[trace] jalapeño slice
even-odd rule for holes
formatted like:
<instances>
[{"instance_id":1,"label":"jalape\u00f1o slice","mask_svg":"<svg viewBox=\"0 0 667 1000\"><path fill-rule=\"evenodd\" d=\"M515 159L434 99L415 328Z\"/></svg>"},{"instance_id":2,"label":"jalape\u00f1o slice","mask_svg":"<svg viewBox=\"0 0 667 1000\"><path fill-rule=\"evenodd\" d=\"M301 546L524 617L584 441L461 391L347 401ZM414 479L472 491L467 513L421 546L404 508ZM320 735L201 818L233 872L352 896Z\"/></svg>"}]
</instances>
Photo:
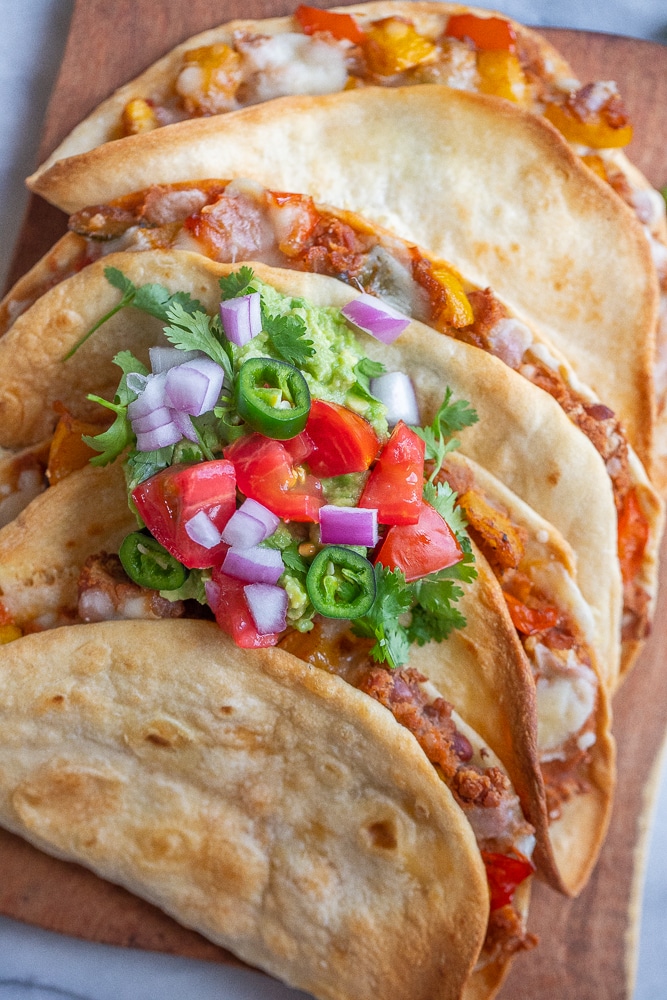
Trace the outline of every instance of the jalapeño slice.
<instances>
[{"instance_id":1,"label":"jalape\u00f1o slice","mask_svg":"<svg viewBox=\"0 0 667 1000\"><path fill-rule=\"evenodd\" d=\"M306 579L306 589L315 610L324 616L337 619L355 619L368 613L375 599L376 588L374 568L370 562L358 553L348 548L336 546L327 546L318 553L311 564Z\"/></svg>"},{"instance_id":2,"label":"jalape\u00f1o slice","mask_svg":"<svg viewBox=\"0 0 667 1000\"><path fill-rule=\"evenodd\" d=\"M132 581L142 587L157 590L176 590L184 584L188 574L186 568L165 549L151 536L142 532L134 532L125 537L120 547L119 557L125 571Z\"/></svg>"},{"instance_id":3,"label":"jalape\u00f1o slice","mask_svg":"<svg viewBox=\"0 0 667 1000\"><path fill-rule=\"evenodd\" d=\"M299 434L305 427L310 410L311 400L307 382L300 371L288 363L265 357L258 357L245 360L239 371L237 381L237 408L240 415L250 427L268 437L279 440L288 440Z\"/></svg>"}]
</instances>

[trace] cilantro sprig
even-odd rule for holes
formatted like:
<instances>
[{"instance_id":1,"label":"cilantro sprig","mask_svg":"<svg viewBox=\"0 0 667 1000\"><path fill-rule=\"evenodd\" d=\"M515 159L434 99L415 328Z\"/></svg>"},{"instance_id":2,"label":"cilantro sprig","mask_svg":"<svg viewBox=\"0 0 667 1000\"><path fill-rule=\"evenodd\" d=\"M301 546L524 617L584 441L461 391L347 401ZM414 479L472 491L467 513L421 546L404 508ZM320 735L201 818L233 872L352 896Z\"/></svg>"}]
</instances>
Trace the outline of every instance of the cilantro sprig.
<instances>
[{"instance_id":1,"label":"cilantro sprig","mask_svg":"<svg viewBox=\"0 0 667 1000\"><path fill-rule=\"evenodd\" d=\"M467 401L463 400L452 401L453 392L448 386L443 401L430 426L423 428L416 426L410 428L426 443L425 460L435 463L428 482L433 483L441 468L447 454L459 447L460 443L453 435L465 428L476 423L479 419L476 412Z\"/></svg>"},{"instance_id":2,"label":"cilantro sprig","mask_svg":"<svg viewBox=\"0 0 667 1000\"><path fill-rule=\"evenodd\" d=\"M127 377L131 372L148 376L148 369L129 351L122 351L114 357L113 362L121 368L123 374L112 402L93 394L88 395L88 399L103 406L116 414L114 422L108 429L96 436L83 435L83 441L96 451L101 452L90 460L92 465L105 466L116 459L135 438L127 414L127 405L137 398L137 394L127 386Z\"/></svg>"},{"instance_id":3,"label":"cilantro sprig","mask_svg":"<svg viewBox=\"0 0 667 1000\"><path fill-rule=\"evenodd\" d=\"M62 360L68 361L93 334L118 312L131 305L165 322L169 320L167 310L173 304L179 304L185 312L193 313L203 307L186 292L178 292L171 294L164 286L153 283L137 286L116 267L106 267L103 273L110 284L122 292L121 300L94 324L65 355Z\"/></svg>"},{"instance_id":4,"label":"cilantro sprig","mask_svg":"<svg viewBox=\"0 0 667 1000\"><path fill-rule=\"evenodd\" d=\"M278 315L271 315L262 304L262 326L268 337L269 343L278 356L288 363L300 368L316 353L313 341L307 337L307 328L303 319L296 314Z\"/></svg>"}]
</instances>

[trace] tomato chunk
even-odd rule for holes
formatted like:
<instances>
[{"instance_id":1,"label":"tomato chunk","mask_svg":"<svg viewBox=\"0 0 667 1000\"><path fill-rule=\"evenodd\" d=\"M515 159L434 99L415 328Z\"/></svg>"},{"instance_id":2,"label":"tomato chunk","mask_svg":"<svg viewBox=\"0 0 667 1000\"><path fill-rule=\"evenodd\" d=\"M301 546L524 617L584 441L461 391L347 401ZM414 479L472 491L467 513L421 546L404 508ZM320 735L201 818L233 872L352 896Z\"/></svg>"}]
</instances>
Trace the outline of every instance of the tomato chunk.
<instances>
[{"instance_id":1,"label":"tomato chunk","mask_svg":"<svg viewBox=\"0 0 667 1000\"><path fill-rule=\"evenodd\" d=\"M188 466L175 465L156 474L137 486L132 493L132 498L143 520L153 536L177 559L189 568L204 568L213 566L222 561L228 547L223 543L207 548L192 540L185 529L192 517L203 511L221 533L236 508L236 479L233 464L221 459Z\"/></svg>"},{"instance_id":2,"label":"tomato chunk","mask_svg":"<svg viewBox=\"0 0 667 1000\"><path fill-rule=\"evenodd\" d=\"M315 476L307 474L297 463L293 456L307 453L309 446L307 438L301 435L294 442L282 442L267 438L257 432L240 438L224 450L225 457L232 463L236 471L237 485L243 494L263 504L280 518L301 522L317 522L319 518L319 509L325 502L321 484ZM290 444L290 451L285 445Z\"/></svg>"},{"instance_id":3,"label":"tomato chunk","mask_svg":"<svg viewBox=\"0 0 667 1000\"><path fill-rule=\"evenodd\" d=\"M353 17L349 14L339 13L301 4L295 11L295 17L299 22L305 34L310 35L317 32L328 32L335 38L341 40L348 40L356 44L363 43L365 35Z\"/></svg>"},{"instance_id":4,"label":"tomato chunk","mask_svg":"<svg viewBox=\"0 0 667 1000\"><path fill-rule=\"evenodd\" d=\"M517 887L534 872L535 867L529 859L517 852L516 856L507 855L482 850L481 854L485 865L490 891L490 910L494 910L511 903Z\"/></svg>"},{"instance_id":5,"label":"tomato chunk","mask_svg":"<svg viewBox=\"0 0 667 1000\"><path fill-rule=\"evenodd\" d=\"M512 621L516 629L523 634L532 635L555 627L559 621L559 613L557 608L550 606L539 608L531 608L509 594L504 594L505 598Z\"/></svg>"},{"instance_id":6,"label":"tomato chunk","mask_svg":"<svg viewBox=\"0 0 667 1000\"><path fill-rule=\"evenodd\" d=\"M422 500L418 523L410 525L392 525L387 533L379 551L376 562L390 569L402 569L408 582L416 580L426 575L446 568L460 561L463 556L463 551L454 533L441 515L429 504Z\"/></svg>"},{"instance_id":7,"label":"tomato chunk","mask_svg":"<svg viewBox=\"0 0 667 1000\"><path fill-rule=\"evenodd\" d=\"M213 611L218 625L226 634L230 635L238 646L244 648L261 648L276 645L280 637L279 633L260 634L257 630L250 612L244 592L245 582L231 577L219 570L214 570L211 579L206 588L209 605Z\"/></svg>"},{"instance_id":8,"label":"tomato chunk","mask_svg":"<svg viewBox=\"0 0 667 1000\"><path fill-rule=\"evenodd\" d=\"M363 472L369 468L379 449L380 442L371 424L362 417L342 405L313 399L305 432L313 445L313 450L307 460L312 472L318 476L331 477L353 472Z\"/></svg>"},{"instance_id":9,"label":"tomato chunk","mask_svg":"<svg viewBox=\"0 0 667 1000\"><path fill-rule=\"evenodd\" d=\"M383 524L417 524L420 515L424 474L425 442L401 420L394 429L387 443L382 449L361 496L358 506L378 509L378 521Z\"/></svg>"},{"instance_id":10,"label":"tomato chunk","mask_svg":"<svg viewBox=\"0 0 667 1000\"><path fill-rule=\"evenodd\" d=\"M494 17L481 17L471 14L464 13L450 16L445 32L446 36L456 38L460 40L470 39L476 48L489 51L496 50L506 50L514 53L516 46L516 32L510 22L502 18Z\"/></svg>"}]
</instances>

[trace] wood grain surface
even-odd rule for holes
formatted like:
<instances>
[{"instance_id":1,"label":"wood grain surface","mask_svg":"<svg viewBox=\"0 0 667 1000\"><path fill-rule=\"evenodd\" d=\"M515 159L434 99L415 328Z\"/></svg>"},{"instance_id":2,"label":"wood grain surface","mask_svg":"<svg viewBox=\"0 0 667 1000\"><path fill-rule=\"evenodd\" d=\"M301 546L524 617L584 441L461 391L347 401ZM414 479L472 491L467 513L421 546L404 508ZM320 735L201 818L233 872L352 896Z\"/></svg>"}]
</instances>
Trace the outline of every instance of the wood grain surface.
<instances>
[{"instance_id":1,"label":"wood grain surface","mask_svg":"<svg viewBox=\"0 0 667 1000\"><path fill-rule=\"evenodd\" d=\"M610 832L591 882L578 900L565 900L538 884L533 893L529 927L541 937L538 949L517 959L500 996L506 1000L628 1000L631 995L646 822L651 798L650 777L667 728L667 673L663 666L667 637L667 567L663 559L660 602L653 635L640 660L616 698L614 730L619 748L618 790ZM77 0L63 64L48 112L39 158L45 156L90 109L115 88L187 36L234 17L265 17L287 13L293 6L280 0L163 0L159 5L152 0ZM236 960L123 890L102 881L80 867L50 859L12 835L0 834L0 913L40 926L93 940L225 962ZM629 155L657 187L667 183L667 48L651 43L605 35L552 29L544 32L571 62L582 81L615 78L625 97L636 129ZM35 198L31 201L13 266L12 280L25 271L65 229L65 216Z\"/></svg>"}]
</instances>

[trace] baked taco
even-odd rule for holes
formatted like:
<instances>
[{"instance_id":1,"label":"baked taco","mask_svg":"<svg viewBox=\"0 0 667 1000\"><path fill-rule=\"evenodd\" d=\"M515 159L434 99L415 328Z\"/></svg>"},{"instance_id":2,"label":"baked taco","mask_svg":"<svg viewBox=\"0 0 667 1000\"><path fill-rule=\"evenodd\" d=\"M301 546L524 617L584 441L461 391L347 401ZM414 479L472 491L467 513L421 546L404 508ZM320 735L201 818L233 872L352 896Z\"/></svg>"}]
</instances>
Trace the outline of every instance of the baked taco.
<instances>
[{"instance_id":1,"label":"baked taco","mask_svg":"<svg viewBox=\"0 0 667 1000\"><path fill-rule=\"evenodd\" d=\"M278 649L241 651L210 622L111 622L29 636L0 650L0 683L2 711L0 822L54 856L79 862L146 899L250 963L320 998L374 997L391 992L404 997L459 999L485 939L490 900L482 860L465 814L413 738L382 706L338 677L319 671ZM450 730L462 742L468 740L450 719Z\"/></svg>"},{"instance_id":2,"label":"baked taco","mask_svg":"<svg viewBox=\"0 0 667 1000\"><path fill-rule=\"evenodd\" d=\"M514 587L514 607L523 607L523 618L532 622L529 632L543 639L541 646L535 638L534 675L553 703L553 692L558 690L557 674L568 673L572 681L566 721L554 739L552 722L540 729L552 727L542 751L560 763L561 772L577 772L579 787L576 794L586 798L596 818L580 831L581 855L573 866L570 853L552 849L538 764L535 755L535 724L532 720L535 683L519 652L506 606L483 559L478 560L479 578L475 589L460 604L469 622L469 633L452 633L446 644L446 652L433 642L422 649L416 662L422 671L433 678L443 695L462 705L470 705L473 725L506 764L539 835L543 869L552 882L568 892L578 892L593 864L607 820L613 785L613 753L608 730L606 699L596 676L592 617L584 601L562 596L568 587L555 578L567 576L574 592L572 558L565 555L563 543L548 542L555 532L526 510L511 531L513 541L500 558L494 548L499 535L505 534L508 515L497 508L495 530L483 526L477 516L478 537L496 563L515 571L513 581L504 580L507 591ZM83 526L100 521L95 506L85 515L93 472L102 474L98 487L113 495L124 526L128 516L121 474L114 465L105 470L88 469L73 475L31 505L22 517L0 534L0 585L5 596L5 612L15 625L27 630L47 613L55 617L54 623L133 615L149 617L185 613L181 600L192 596L192 582L185 591L182 580L162 590L177 590L178 606L156 607L157 594L140 592L116 574L117 565L100 554L100 548L118 549L118 538L108 543ZM341 637L330 630L323 635L321 623L315 630L298 625L306 613L305 624L310 627L314 606L307 596L299 572L286 586L291 598L288 619L295 630L285 640L291 649L306 659L313 654L326 661L326 649L330 647L329 661L335 663L346 657L337 652ZM225 454L245 468L242 491L272 507L274 513L289 517L283 498L271 495L266 466L273 468L276 457L262 446L262 482L249 483L258 442L246 435L229 445ZM339 330L334 340L339 361L318 391L346 400L355 408L369 410L369 401L354 383L344 396L336 385L359 349ZM262 273L282 281L284 290L295 291L321 287L320 296L343 292L328 279L288 275L262 269ZM154 459L135 452L131 462L140 464L128 473L131 485L143 491L141 476L166 488L167 470L155 472ZM182 269L182 290L190 264L201 279L211 281L227 271L196 257L173 253L172 258ZM45 523L61 525L56 541L61 555L45 568L39 539ZM124 317L123 344L137 346L142 324L133 310L118 315L117 321ZM572 794L565 794L562 774L552 782L550 813L552 821ZM69 308L78 309L81 280L94 274L96 264L69 282ZM208 598L214 609L220 605L219 597L231 603L239 597L229 591L229 582L224 580L225 590L216 592L215 573ZM114 351L109 342L110 328L108 323L81 348L81 352L96 343ZM153 277L164 274L165 255L141 254L142 263L153 264ZM45 575L51 584L47 610L44 593L35 592L34 581ZM106 311L87 279L85 301L94 301L97 311ZM236 631L238 623L223 615L221 625L233 631L242 643L249 639ZM445 416L441 412L428 432L434 444ZM530 529L534 537L547 536L526 549L524 537ZM299 549L309 550L308 561L318 549L302 537ZM323 361L314 360L308 370L322 378ZM525 447L520 423L515 431L515 449ZM478 492L469 480L465 487L469 504ZM113 258L137 265L137 254ZM86 364L88 384L99 363L91 367L90 358ZM136 496L145 521L150 519L143 500ZM75 394L61 384L61 393L68 402ZM301 496L301 502L316 503L317 494ZM415 624L415 636L432 637L428 627L423 633ZM97 440L110 442L118 437L118 430ZM486 377L489 388L494 378L492 364ZM507 490L498 503L513 503ZM406 538L401 544L409 552L415 545ZM326 324L320 316L317 324L327 337ZM93 559L81 571L84 557L95 555ZM274 305L284 312L286 305L277 298ZM385 595L391 609L396 595ZM388 654L390 661L398 659L396 650ZM343 426L334 433L344 437L346 430ZM68 543L70 534L83 541ZM397 636L397 650L406 637ZM108 449L102 460L115 457ZM114 501L107 496L104 502L110 507ZM80 357L78 352L65 365ZM557 558L561 567L560 575L556 569ZM155 326L150 331L157 342ZM487 482L486 493L494 492ZM135 547L144 541L134 538ZM78 606L75 581L78 577ZM544 395L533 389L539 400ZM437 483L436 468L431 472ZM408 449L407 440L399 446ZM121 450L126 438L120 437ZM400 486L400 474L394 485Z\"/></svg>"},{"instance_id":3,"label":"baked taco","mask_svg":"<svg viewBox=\"0 0 667 1000\"><path fill-rule=\"evenodd\" d=\"M403 312L446 334L488 351L553 396L601 454L611 479L618 518L618 544L624 592L621 671L628 672L650 628L657 589L657 556L662 527L662 506L613 411L583 385L566 358L537 330L521 320L492 291L466 280L455 268L354 214L318 205L305 195L268 191L255 183L241 179L154 186L105 205L95 205L70 218L70 231L7 295L0 308L7 327L45 291L99 258L115 251L180 248L199 252L222 263L251 259L299 270L329 274L370 293L377 294Z\"/></svg>"}]
</instances>

